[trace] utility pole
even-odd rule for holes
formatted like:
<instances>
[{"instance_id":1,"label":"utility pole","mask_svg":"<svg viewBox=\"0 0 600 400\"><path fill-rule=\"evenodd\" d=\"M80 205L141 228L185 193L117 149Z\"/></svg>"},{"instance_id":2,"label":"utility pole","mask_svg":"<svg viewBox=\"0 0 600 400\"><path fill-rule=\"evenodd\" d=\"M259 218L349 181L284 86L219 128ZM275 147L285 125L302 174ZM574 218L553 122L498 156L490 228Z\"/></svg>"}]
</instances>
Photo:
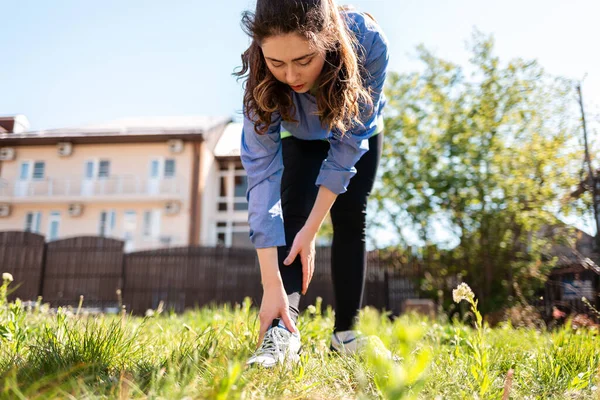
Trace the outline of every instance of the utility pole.
<instances>
[{"instance_id":1,"label":"utility pole","mask_svg":"<svg viewBox=\"0 0 600 400\"><path fill-rule=\"evenodd\" d=\"M581 84L576 85L579 98L579 104L581 109L583 130L585 147L585 157L588 167L589 185L592 195L592 201L597 229L595 239L596 251L600 252L600 227L599 204L600 199L599 197L597 180L594 174L591 162L588 143L586 122L581 89Z\"/></svg>"}]
</instances>

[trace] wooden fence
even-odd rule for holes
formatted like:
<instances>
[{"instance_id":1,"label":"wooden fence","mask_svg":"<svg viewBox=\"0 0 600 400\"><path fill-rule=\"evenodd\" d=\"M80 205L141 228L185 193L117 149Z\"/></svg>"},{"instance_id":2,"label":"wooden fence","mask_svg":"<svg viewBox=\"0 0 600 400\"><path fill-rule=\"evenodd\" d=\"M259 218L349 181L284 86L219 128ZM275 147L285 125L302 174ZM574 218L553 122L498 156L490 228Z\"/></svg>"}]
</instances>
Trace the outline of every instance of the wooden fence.
<instances>
[{"instance_id":1,"label":"wooden fence","mask_svg":"<svg viewBox=\"0 0 600 400\"><path fill-rule=\"evenodd\" d=\"M0 232L0 273L8 272L11 273L14 279L12 286L17 286L17 289L11 294L10 298L32 299L36 299L41 292L41 283L43 280L43 273L44 257L46 253L45 246L45 240L43 236L38 235L26 232L12 232Z\"/></svg>"},{"instance_id":2,"label":"wooden fence","mask_svg":"<svg viewBox=\"0 0 600 400\"><path fill-rule=\"evenodd\" d=\"M261 304L262 288L260 282L260 270L255 250L251 249L193 246L124 253L123 241L110 238L89 236L69 238L46 243L43 236L26 232L0 232L0 272L10 272L15 280L12 285L22 285L9 297L35 301L39 295L53 306L78 304L80 296L84 296L84 305L94 307L115 307L119 305L117 290L121 290L122 300L128 311L140 314L162 302L164 306L180 312L187 308L198 307L212 303L241 303L247 295L257 305ZM403 299L420 297L416 282L420 275L418 264L412 263L403 268L391 269L377 251L368 253L368 265L363 304L401 313ZM317 297L323 297L323 307L334 304L330 267L331 251L330 247L318 247L317 251L314 276L306 296L302 297L301 308L315 303Z\"/></svg>"},{"instance_id":3,"label":"wooden fence","mask_svg":"<svg viewBox=\"0 0 600 400\"><path fill-rule=\"evenodd\" d=\"M103 237L83 236L54 241L47 243L42 290L42 296L44 301L56 304L79 302L79 295L84 295L86 304L91 305L101 305L108 300L115 300L116 289L122 287L121 281L123 270L123 242L118 240Z\"/></svg>"},{"instance_id":4,"label":"wooden fence","mask_svg":"<svg viewBox=\"0 0 600 400\"><path fill-rule=\"evenodd\" d=\"M124 253L123 241L110 238L90 236L76 237L45 243L43 236L26 232L0 232L0 273L9 272L15 277L11 288L18 286L8 299L36 300L40 296L53 306L78 304L82 295L87 307L118 307L120 299L128 311L140 314L151 308L155 309L160 302L178 312L188 308L198 307L213 303L240 303L248 295L258 307L262 294L260 271L255 250L251 249L194 246ZM395 315L402 313L404 300L421 297L420 283L425 274L435 276L441 269L438 264L425 265L413 258L376 251L368 252L365 288L363 304L390 311ZM307 293L301 300L300 309L315 303L317 297L323 298L323 306L334 305L330 263L332 250L328 247L321 247L317 249L314 276ZM551 279L547 283L543 299L535 304L545 315L551 315L553 305L562 304L577 312L585 312L587 308L581 301L581 296L566 299L565 283ZM600 306L599 290L600 279L595 275L593 293L587 297ZM444 276L448 286L444 290L450 290L458 284L455 278ZM116 293L121 290L121 298Z\"/></svg>"}]
</instances>

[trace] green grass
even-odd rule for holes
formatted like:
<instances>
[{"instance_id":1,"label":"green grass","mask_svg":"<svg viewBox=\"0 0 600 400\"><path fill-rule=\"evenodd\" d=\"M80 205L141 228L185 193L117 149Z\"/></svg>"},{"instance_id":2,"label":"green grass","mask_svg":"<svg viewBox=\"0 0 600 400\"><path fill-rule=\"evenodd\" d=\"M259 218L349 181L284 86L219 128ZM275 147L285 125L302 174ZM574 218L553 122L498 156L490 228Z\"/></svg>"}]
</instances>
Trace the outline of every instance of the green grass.
<instances>
[{"instance_id":1,"label":"green grass","mask_svg":"<svg viewBox=\"0 0 600 400\"><path fill-rule=\"evenodd\" d=\"M484 327L474 329L456 321L431 321L412 315L390 320L388 316L367 308L361 312L360 327L364 333L375 334L402 359L399 363L389 362L370 350L365 357L341 357L328 353L329 337L333 324L332 309L321 310L319 303L303 312L298 321L304 352L300 363L291 368L278 367L271 370L256 368L246 369L245 362L254 349L258 332L257 309L247 300L242 305L205 307L178 315L166 312L143 318L124 315L89 316L76 310L62 309L53 314L44 304L26 308L19 302L8 304L0 302L0 399L28 399L57 398L86 399L180 399L214 398L218 399L395 398L450 399L501 398L506 374L512 367L514 374L510 399L598 399L598 374L600 363L600 339L597 331L566 327L552 332L518 329L505 325L495 329ZM481 387L485 380L489 381L489 388Z\"/></svg>"}]
</instances>

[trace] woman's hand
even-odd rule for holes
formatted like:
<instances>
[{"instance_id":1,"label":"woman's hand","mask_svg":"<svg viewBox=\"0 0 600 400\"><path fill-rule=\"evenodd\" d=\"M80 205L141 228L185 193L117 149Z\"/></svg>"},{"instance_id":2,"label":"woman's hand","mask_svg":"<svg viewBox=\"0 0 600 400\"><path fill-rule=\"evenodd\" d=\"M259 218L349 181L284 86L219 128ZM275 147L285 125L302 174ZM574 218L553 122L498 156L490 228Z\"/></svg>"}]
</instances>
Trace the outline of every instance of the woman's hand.
<instances>
[{"instance_id":1,"label":"woman's hand","mask_svg":"<svg viewBox=\"0 0 600 400\"><path fill-rule=\"evenodd\" d=\"M268 329L271 325L274 319L280 318L288 330L292 332L296 332L296 328L289 314L289 302L283 284L279 283L274 283L276 284L265 285L259 314L260 326L260 333L257 348L260 346Z\"/></svg>"},{"instance_id":2,"label":"woman's hand","mask_svg":"<svg viewBox=\"0 0 600 400\"><path fill-rule=\"evenodd\" d=\"M284 265L290 265L295 259L298 254L300 254L302 266L303 279L302 286L302 294L305 295L314 273L315 261L315 247L316 231L305 225L296 235L292 246L288 255L284 261Z\"/></svg>"}]
</instances>

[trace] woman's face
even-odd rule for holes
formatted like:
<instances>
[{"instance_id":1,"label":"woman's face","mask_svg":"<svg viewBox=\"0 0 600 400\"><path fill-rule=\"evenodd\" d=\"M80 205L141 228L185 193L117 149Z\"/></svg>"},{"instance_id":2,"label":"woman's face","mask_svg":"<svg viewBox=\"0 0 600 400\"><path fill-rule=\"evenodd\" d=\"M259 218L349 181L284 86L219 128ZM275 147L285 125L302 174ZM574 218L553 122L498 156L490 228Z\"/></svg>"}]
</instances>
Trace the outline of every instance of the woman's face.
<instances>
[{"instance_id":1,"label":"woman's face","mask_svg":"<svg viewBox=\"0 0 600 400\"><path fill-rule=\"evenodd\" d=\"M276 79L288 85L295 91L299 93L304 93L310 90L315 84L322 70L325 61L324 57L324 53L318 51L312 47L307 39L296 33L285 34L272 36L265 39L262 44L262 50L265 61L269 69Z\"/></svg>"}]
</instances>

